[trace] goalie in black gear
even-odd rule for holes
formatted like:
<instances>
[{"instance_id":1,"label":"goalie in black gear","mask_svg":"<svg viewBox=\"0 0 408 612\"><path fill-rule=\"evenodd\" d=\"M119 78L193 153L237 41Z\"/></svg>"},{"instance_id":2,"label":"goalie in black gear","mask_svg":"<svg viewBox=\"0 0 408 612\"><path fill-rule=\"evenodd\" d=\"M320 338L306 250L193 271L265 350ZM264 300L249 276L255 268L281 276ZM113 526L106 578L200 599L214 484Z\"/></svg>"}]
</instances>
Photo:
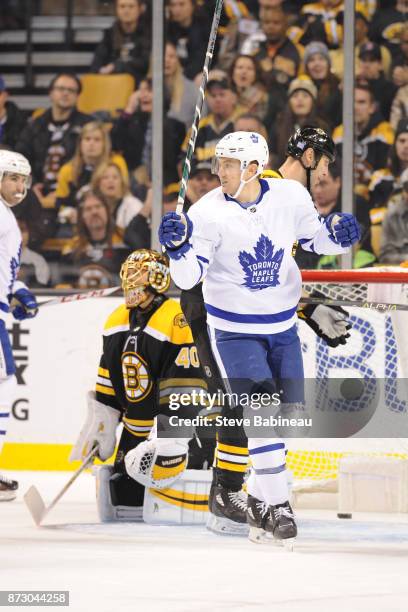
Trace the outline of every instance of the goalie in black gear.
<instances>
[{"instance_id":1,"label":"goalie in black gear","mask_svg":"<svg viewBox=\"0 0 408 612\"><path fill-rule=\"evenodd\" d=\"M99 366L95 393L90 394L88 420L71 455L71 459L83 459L95 444L99 445L98 456L104 461L114 454L116 425L122 421L123 427L113 468L108 465L100 476L99 489L109 490L110 496L98 499L98 510L102 520L136 520L141 517L145 486L158 488L167 486L179 476L188 465L188 438L161 438L147 440L154 425L154 418L158 417L158 430L162 425L159 419L173 415L192 418L206 407L194 403L182 406L176 411L171 409L172 393L189 398L194 390L198 393L206 388L190 329L178 303L164 295L171 283L167 257L153 250L143 249L133 252L123 264L120 272L125 300L107 319L103 334L103 351ZM205 458L200 462L197 454L200 449L196 444L193 454L195 468L203 467ZM150 465L145 463L150 457Z\"/></svg>"}]
</instances>

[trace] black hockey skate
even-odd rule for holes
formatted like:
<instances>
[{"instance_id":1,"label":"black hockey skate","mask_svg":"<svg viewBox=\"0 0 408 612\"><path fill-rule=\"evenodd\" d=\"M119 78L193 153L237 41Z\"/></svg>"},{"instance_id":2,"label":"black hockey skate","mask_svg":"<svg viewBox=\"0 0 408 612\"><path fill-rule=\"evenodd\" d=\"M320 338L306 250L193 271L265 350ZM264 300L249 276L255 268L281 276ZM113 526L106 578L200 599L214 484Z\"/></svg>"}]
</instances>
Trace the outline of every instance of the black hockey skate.
<instances>
[{"instance_id":1,"label":"black hockey skate","mask_svg":"<svg viewBox=\"0 0 408 612\"><path fill-rule=\"evenodd\" d=\"M10 501L16 498L18 487L18 482L14 480L9 479L0 474L0 501Z\"/></svg>"},{"instance_id":2,"label":"black hockey skate","mask_svg":"<svg viewBox=\"0 0 408 612\"><path fill-rule=\"evenodd\" d=\"M247 535L248 531L247 518L247 495L242 490L236 491L226 488L220 483L216 482L211 485L209 500L209 510L210 514L207 523L207 528L216 533L226 535Z\"/></svg>"},{"instance_id":3,"label":"black hockey skate","mask_svg":"<svg viewBox=\"0 0 408 612\"><path fill-rule=\"evenodd\" d=\"M297 528L294 514L289 502L287 501L281 504L273 505L269 506L269 512L268 517L265 523L265 530L273 535L274 539L281 542L289 550L293 550L294 541L297 535Z\"/></svg>"},{"instance_id":4,"label":"black hockey skate","mask_svg":"<svg viewBox=\"0 0 408 612\"><path fill-rule=\"evenodd\" d=\"M249 494L248 493L247 514L247 521L249 528L249 539L255 543L262 543L268 540L271 540L266 531L266 523L270 516L269 508L266 503Z\"/></svg>"}]
</instances>

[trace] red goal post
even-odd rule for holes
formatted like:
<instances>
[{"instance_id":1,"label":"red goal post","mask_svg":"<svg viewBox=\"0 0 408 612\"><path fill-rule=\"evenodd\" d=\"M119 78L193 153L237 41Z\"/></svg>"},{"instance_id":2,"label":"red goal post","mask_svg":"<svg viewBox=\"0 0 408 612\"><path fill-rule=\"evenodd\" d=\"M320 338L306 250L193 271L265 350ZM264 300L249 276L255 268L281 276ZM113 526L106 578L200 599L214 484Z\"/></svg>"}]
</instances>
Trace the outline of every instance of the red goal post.
<instances>
[{"instance_id":1,"label":"red goal post","mask_svg":"<svg viewBox=\"0 0 408 612\"><path fill-rule=\"evenodd\" d=\"M397 283L403 284L408 282L408 268L392 266L387 267L378 267L358 269L336 270L301 270L303 283L332 283L336 284L341 283L349 284L360 283L366 284L371 283L379 283L381 284L388 283L392 284Z\"/></svg>"}]
</instances>

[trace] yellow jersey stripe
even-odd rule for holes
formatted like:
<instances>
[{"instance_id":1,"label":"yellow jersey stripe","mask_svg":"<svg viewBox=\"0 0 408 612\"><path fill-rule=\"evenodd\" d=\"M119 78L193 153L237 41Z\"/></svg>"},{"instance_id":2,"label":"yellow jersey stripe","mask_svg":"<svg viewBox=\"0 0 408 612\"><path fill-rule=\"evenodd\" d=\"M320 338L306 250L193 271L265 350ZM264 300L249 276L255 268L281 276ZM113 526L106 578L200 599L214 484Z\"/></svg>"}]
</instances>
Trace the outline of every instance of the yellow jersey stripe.
<instances>
[{"instance_id":1,"label":"yellow jersey stripe","mask_svg":"<svg viewBox=\"0 0 408 612\"><path fill-rule=\"evenodd\" d=\"M248 448L244 447L240 447L231 445L227 445L219 442L217 442L217 449L224 452L242 455L249 455L249 453Z\"/></svg>"},{"instance_id":2,"label":"yellow jersey stripe","mask_svg":"<svg viewBox=\"0 0 408 612\"><path fill-rule=\"evenodd\" d=\"M217 468L224 469L229 471L240 472L244 473L247 469L247 466L242 464L235 464L223 461L217 459Z\"/></svg>"},{"instance_id":3,"label":"yellow jersey stripe","mask_svg":"<svg viewBox=\"0 0 408 612\"><path fill-rule=\"evenodd\" d=\"M110 380L110 375L109 370L105 369L101 367L99 367L98 370L98 374L102 376L102 377L109 378Z\"/></svg>"},{"instance_id":4,"label":"yellow jersey stripe","mask_svg":"<svg viewBox=\"0 0 408 612\"><path fill-rule=\"evenodd\" d=\"M97 384L95 388L96 390L97 391L101 393L106 395L115 396L115 392L112 388L104 386L100 385L102 384Z\"/></svg>"},{"instance_id":5,"label":"yellow jersey stripe","mask_svg":"<svg viewBox=\"0 0 408 612\"><path fill-rule=\"evenodd\" d=\"M124 420L128 423L133 425L146 426L153 426L154 422L154 420L148 420L130 419L124 416Z\"/></svg>"}]
</instances>

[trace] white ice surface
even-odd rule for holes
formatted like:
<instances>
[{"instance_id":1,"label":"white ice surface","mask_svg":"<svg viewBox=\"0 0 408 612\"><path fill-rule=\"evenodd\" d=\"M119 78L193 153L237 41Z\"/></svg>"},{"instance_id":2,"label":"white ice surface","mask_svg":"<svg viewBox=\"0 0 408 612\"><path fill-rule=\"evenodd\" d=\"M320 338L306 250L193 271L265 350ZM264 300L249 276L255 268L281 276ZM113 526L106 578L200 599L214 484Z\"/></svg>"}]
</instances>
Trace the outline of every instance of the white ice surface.
<instances>
[{"instance_id":1,"label":"white ice surface","mask_svg":"<svg viewBox=\"0 0 408 612\"><path fill-rule=\"evenodd\" d=\"M299 536L293 554L273 545L255 545L240 537L220 537L206 531L204 527L155 527L142 524L98 524L94 500L94 483L91 474L84 473L45 520L46 527L36 528L21 498L29 485L36 484L47 504L71 476L65 472L7 474L19 478L20 492L17 501L0 503L0 590L70 590L70 610L91 612L152 611L169 612L267 611L292 612L400 612L408 610L408 517L399 515L384 517L364 515L340 522L333 512L302 511L298 514ZM16 606L13 610L28 610Z\"/></svg>"}]
</instances>

